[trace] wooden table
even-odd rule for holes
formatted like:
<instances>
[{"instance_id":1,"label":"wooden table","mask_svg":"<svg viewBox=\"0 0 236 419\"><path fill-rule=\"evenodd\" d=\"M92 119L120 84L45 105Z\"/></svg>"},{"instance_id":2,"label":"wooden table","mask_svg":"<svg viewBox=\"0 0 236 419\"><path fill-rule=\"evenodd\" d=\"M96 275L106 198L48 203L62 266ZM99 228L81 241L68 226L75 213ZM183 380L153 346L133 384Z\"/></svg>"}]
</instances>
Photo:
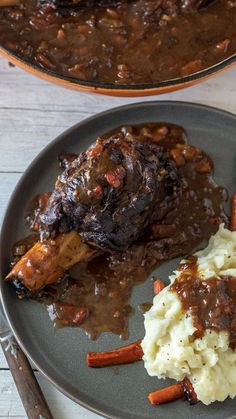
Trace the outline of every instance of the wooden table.
<instances>
[{"instance_id":1,"label":"wooden table","mask_svg":"<svg viewBox=\"0 0 236 419\"><path fill-rule=\"evenodd\" d=\"M9 66L6 59L0 58L0 189L0 224L2 219L9 197L21 175L32 160L45 145L60 133L72 125L94 114L110 108L129 103L152 100L181 100L201 103L221 108L236 113L236 68L232 68L224 73L208 81L190 88L165 95L146 98L115 98L91 94L74 92L52 85L26 73L17 68ZM98 416L82 408L60 393L37 372L35 372L55 419L94 419ZM0 348L0 418L26 418L25 412L18 395L3 354Z\"/></svg>"}]
</instances>

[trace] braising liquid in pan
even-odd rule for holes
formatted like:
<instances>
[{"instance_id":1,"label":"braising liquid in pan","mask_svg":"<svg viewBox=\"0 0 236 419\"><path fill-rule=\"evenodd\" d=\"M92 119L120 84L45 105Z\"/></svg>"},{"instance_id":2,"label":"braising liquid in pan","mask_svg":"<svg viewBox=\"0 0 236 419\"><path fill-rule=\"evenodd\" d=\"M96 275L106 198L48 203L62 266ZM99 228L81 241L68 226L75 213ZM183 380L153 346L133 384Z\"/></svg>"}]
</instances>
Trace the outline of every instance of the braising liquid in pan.
<instances>
[{"instance_id":1,"label":"braising liquid in pan","mask_svg":"<svg viewBox=\"0 0 236 419\"><path fill-rule=\"evenodd\" d=\"M20 57L44 69L80 80L125 85L152 83L188 75L209 67L236 53L236 0L214 0L207 8L183 10L180 5L185 1L175 0L145 0L101 1L90 2L90 7L56 10L48 5L38 8L36 0L23 0L22 5L6 8L0 8L0 44Z\"/></svg>"}]
</instances>

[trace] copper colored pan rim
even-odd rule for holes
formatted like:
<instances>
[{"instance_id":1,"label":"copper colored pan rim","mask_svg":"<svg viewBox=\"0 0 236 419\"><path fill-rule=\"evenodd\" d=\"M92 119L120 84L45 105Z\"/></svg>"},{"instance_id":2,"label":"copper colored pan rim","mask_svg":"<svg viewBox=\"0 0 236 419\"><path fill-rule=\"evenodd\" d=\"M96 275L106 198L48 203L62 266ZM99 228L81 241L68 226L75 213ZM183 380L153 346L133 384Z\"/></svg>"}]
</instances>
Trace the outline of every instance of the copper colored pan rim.
<instances>
[{"instance_id":1,"label":"copper colored pan rim","mask_svg":"<svg viewBox=\"0 0 236 419\"><path fill-rule=\"evenodd\" d=\"M121 96L139 96L163 93L183 88L199 82L216 74L226 69L230 66L236 64L236 53L212 66L190 75L156 83L152 83L132 85L117 85L110 83L95 82L76 79L69 76L64 76L46 69L42 68L35 64L28 62L2 46L0 46L0 53L13 63L27 71L47 80L64 86L72 89L92 91L98 93Z\"/></svg>"}]
</instances>

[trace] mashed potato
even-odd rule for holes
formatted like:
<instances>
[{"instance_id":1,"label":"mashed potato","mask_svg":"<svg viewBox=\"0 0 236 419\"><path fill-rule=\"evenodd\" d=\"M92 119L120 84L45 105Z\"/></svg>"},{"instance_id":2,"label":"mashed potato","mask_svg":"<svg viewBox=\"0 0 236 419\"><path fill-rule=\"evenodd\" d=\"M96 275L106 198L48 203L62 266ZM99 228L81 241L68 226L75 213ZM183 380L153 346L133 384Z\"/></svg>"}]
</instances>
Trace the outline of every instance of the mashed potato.
<instances>
[{"instance_id":1,"label":"mashed potato","mask_svg":"<svg viewBox=\"0 0 236 419\"><path fill-rule=\"evenodd\" d=\"M144 354L143 358L148 374L160 378L168 377L181 381L187 376L192 383L198 399L207 405L215 401L223 401L229 396L233 399L236 395L236 350L232 350L229 346L229 334L225 331L206 330L202 338L196 338L192 335L196 332L190 312L183 312L181 303L176 293L169 291L170 284L154 298L152 307L145 315L145 336L142 342L142 346ZM236 277L236 232L231 232L221 225L219 231L211 238L207 247L202 251L196 253L197 258L198 274L205 279L213 276L228 275ZM176 270L170 279L172 284L180 273Z\"/></svg>"}]
</instances>

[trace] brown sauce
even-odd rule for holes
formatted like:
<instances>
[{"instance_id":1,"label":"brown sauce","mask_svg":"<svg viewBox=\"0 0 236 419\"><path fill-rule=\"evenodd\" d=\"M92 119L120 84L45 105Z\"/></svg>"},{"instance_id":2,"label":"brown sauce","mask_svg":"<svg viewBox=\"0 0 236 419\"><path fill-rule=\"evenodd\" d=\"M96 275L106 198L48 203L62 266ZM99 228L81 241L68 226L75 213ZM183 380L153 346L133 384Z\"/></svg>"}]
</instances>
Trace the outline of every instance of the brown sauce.
<instances>
[{"instance_id":1,"label":"brown sauce","mask_svg":"<svg viewBox=\"0 0 236 419\"><path fill-rule=\"evenodd\" d=\"M38 234L34 233L31 234L25 238L15 243L12 250L12 254L14 259L14 263L16 263L18 259L22 256L35 244L38 239Z\"/></svg>"},{"instance_id":2,"label":"brown sauce","mask_svg":"<svg viewBox=\"0 0 236 419\"><path fill-rule=\"evenodd\" d=\"M236 278L231 276L213 277L204 280L197 275L197 268L196 259L192 258L191 260L179 266L181 273L170 288L172 291L176 292L182 304L184 311L188 311L192 314L194 325L197 329L195 333L195 337L202 337L206 329L218 331L224 330L228 332L230 337L230 347L236 348Z\"/></svg>"},{"instance_id":3,"label":"brown sauce","mask_svg":"<svg viewBox=\"0 0 236 419\"><path fill-rule=\"evenodd\" d=\"M26 216L26 224L29 229L33 231L37 231L38 229L39 219L38 219L41 212L43 212L47 204L49 198L51 194L51 192L46 192L38 195L34 197L32 201L29 203Z\"/></svg>"},{"instance_id":4,"label":"brown sauce","mask_svg":"<svg viewBox=\"0 0 236 419\"><path fill-rule=\"evenodd\" d=\"M2 45L20 57L33 64L56 73L87 81L118 84L119 85L152 83L188 75L213 65L236 53L236 0L216 0L206 8L196 9L185 11L179 7L180 1L135 0L131 1L101 1L84 8L56 10L47 5L38 9L36 0L23 0L22 5L0 9L0 41Z\"/></svg>"},{"instance_id":5,"label":"brown sauce","mask_svg":"<svg viewBox=\"0 0 236 419\"><path fill-rule=\"evenodd\" d=\"M51 318L58 325L80 325L80 317L77 323L73 322L74 314L71 315L69 307L63 307L62 302L79 308L83 307L87 307L89 311L88 317L81 322L82 327L86 330L91 339L95 339L103 332L112 332L119 335L124 339L128 338L128 319L133 310L129 303L131 294L134 284L145 279L138 271L136 277L129 275L126 276L124 270L121 276L112 265L112 255L104 254L96 258L85 266L79 264L70 271L70 276L61 287L58 298L59 302L53 303L48 305L48 310Z\"/></svg>"},{"instance_id":6,"label":"brown sauce","mask_svg":"<svg viewBox=\"0 0 236 419\"><path fill-rule=\"evenodd\" d=\"M149 311L152 306L152 303L151 302L147 302L145 303L139 304L138 308L142 314L147 313L145 312Z\"/></svg>"},{"instance_id":7,"label":"brown sauce","mask_svg":"<svg viewBox=\"0 0 236 419\"><path fill-rule=\"evenodd\" d=\"M80 263L73 267L59 283L46 288L37 296L37 300L46 305L50 316L55 324L63 326L80 326L84 328L89 336L93 339L97 338L101 332L109 331L119 335L123 338L127 338L129 317L133 311L129 302L133 287L146 280L153 270L163 262L176 257L190 254L202 240L208 238L217 231L219 223L228 220L222 208L227 196L224 189L215 184L212 178L212 163L209 157L202 151L194 147L187 145L186 133L182 128L171 124L159 123L136 126L121 127L113 132L122 132L124 136L134 135L139 137L140 141L155 141L168 151L178 166L181 188L173 200L163 200L161 207L157 208L153 218L153 224L146 229L142 237L124 252L117 252L100 254L86 264ZM32 216L35 221L35 207ZM110 133L104 136L109 137Z\"/></svg>"}]
</instances>

